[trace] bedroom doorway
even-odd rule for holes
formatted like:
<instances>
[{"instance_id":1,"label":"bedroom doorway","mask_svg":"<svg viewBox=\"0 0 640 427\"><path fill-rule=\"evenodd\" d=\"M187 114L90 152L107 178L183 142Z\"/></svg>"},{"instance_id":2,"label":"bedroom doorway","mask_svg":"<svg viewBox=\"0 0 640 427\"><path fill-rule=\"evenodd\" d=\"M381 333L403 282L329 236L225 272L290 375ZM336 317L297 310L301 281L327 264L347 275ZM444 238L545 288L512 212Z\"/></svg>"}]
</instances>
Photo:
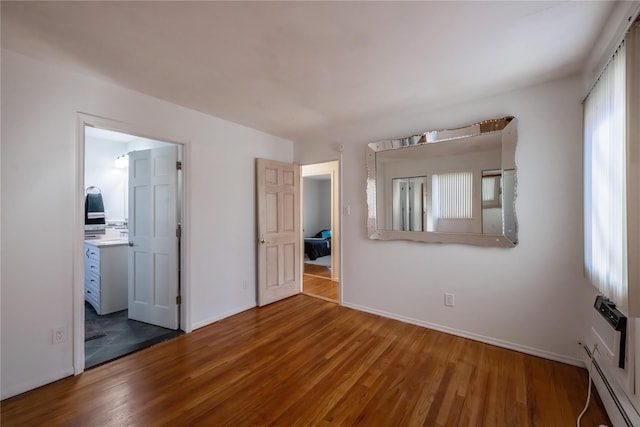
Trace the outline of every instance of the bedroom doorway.
<instances>
[{"instance_id":1,"label":"bedroom doorway","mask_svg":"<svg viewBox=\"0 0 640 427\"><path fill-rule=\"evenodd\" d=\"M302 293L334 302L340 302L340 288L339 284L340 270L340 252L339 237L340 233L339 196L339 161L328 162L301 166L302 184L302 207L301 212L302 218L304 243Z\"/></svg>"}]
</instances>

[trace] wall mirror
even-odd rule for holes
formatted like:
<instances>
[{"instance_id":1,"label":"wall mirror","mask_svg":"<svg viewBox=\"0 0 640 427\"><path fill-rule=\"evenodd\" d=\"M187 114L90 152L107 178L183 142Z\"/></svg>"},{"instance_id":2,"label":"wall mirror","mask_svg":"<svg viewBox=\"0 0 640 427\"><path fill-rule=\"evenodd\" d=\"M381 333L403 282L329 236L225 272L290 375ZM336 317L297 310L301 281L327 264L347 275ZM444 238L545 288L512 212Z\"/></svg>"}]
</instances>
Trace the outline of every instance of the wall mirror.
<instances>
[{"instance_id":1,"label":"wall mirror","mask_svg":"<svg viewBox=\"0 0 640 427\"><path fill-rule=\"evenodd\" d=\"M408 240L432 243L461 243L486 246L513 247L518 243L515 203L516 197L516 179L515 152L517 140L517 118L509 117L488 120L458 129L431 131L405 138L369 143L367 149L367 171L368 231L370 239L389 240Z\"/></svg>"}]
</instances>

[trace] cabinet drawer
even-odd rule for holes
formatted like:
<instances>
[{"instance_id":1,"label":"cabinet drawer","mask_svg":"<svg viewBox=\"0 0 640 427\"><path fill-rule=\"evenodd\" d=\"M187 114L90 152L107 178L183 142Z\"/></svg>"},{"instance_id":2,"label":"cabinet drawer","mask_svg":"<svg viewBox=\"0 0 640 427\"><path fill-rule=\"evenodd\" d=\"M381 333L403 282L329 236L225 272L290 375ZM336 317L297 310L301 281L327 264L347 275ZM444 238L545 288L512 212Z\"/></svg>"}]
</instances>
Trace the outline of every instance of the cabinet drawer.
<instances>
[{"instance_id":1,"label":"cabinet drawer","mask_svg":"<svg viewBox=\"0 0 640 427\"><path fill-rule=\"evenodd\" d=\"M101 296L100 279L98 275L89 273L85 273L85 300L91 304L99 315L103 314L102 313L101 306Z\"/></svg>"},{"instance_id":2,"label":"cabinet drawer","mask_svg":"<svg viewBox=\"0 0 640 427\"><path fill-rule=\"evenodd\" d=\"M90 260L96 261L99 265L100 257L100 253L99 249L95 246L87 244L85 244L85 261Z\"/></svg>"},{"instance_id":3,"label":"cabinet drawer","mask_svg":"<svg viewBox=\"0 0 640 427\"><path fill-rule=\"evenodd\" d=\"M100 276L95 274L90 273L86 273L85 276L85 290L89 290L96 294L97 295L99 295L100 291Z\"/></svg>"},{"instance_id":4,"label":"cabinet drawer","mask_svg":"<svg viewBox=\"0 0 640 427\"><path fill-rule=\"evenodd\" d=\"M97 314L101 315L100 302L100 296L94 292L91 291L87 289L85 289L85 301L89 302L94 308L95 309Z\"/></svg>"},{"instance_id":5,"label":"cabinet drawer","mask_svg":"<svg viewBox=\"0 0 640 427\"><path fill-rule=\"evenodd\" d=\"M85 259L85 276L91 274L100 275L100 262L94 259L90 259L89 258Z\"/></svg>"},{"instance_id":6,"label":"cabinet drawer","mask_svg":"<svg viewBox=\"0 0 640 427\"><path fill-rule=\"evenodd\" d=\"M99 293L96 293L96 292L89 289L85 289L85 299L89 301L89 300L99 306L100 302L100 297Z\"/></svg>"}]
</instances>

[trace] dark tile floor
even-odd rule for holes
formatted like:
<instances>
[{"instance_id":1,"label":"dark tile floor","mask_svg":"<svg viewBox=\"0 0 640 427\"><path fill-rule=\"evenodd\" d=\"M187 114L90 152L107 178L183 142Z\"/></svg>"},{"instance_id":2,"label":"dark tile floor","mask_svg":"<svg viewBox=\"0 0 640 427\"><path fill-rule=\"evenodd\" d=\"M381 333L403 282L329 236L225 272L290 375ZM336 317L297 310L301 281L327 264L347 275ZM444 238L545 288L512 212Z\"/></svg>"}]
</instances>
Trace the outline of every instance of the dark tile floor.
<instances>
[{"instance_id":1,"label":"dark tile floor","mask_svg":"<svg viewBox=\"0 0 640 427\"><path fill-rule=\"evenodd\" d=\"M85 370L125 355L148 347L182 334L181 330L176 331L128 319L128 310L121 311L99 316L91 305L85 302L85 321L94 319L106 334L101 337L85 341Z\"/></svg>"}]
</instances>

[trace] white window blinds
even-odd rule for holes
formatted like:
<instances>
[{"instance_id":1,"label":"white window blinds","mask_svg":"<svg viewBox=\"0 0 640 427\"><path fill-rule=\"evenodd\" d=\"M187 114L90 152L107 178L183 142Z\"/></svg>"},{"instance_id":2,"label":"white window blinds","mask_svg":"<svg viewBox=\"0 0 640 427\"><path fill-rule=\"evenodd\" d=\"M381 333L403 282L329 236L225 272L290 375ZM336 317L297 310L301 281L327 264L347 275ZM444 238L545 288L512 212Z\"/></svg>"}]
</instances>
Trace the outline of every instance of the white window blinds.
<instances>
[{"instance_id":1,"label":"white window blinds","mask_svg":"<svg viewBox=\"0 0 640 427\"><path fill-rule=\"evenodd\" d=\"M621 307L627 308L627 218L626 175L626 51L623 43L605 69L586 99L584 105L584 211L585 243L584 251L585 271L588 278L595 287Z\"/></svg>"},{"instance_id":2,"label":"white window blinds","mask_svg":"<svg viewBox=\"0 0 640 427\"><path fill-rule=\"evenodd\" d=\"M439 219L467 219L472 218L472 207L473 203L472 194L472 180L473 174L470 172L457 172L452 173L433 175L434 201L434 211Z\"/></svg>"}]
</instances>

